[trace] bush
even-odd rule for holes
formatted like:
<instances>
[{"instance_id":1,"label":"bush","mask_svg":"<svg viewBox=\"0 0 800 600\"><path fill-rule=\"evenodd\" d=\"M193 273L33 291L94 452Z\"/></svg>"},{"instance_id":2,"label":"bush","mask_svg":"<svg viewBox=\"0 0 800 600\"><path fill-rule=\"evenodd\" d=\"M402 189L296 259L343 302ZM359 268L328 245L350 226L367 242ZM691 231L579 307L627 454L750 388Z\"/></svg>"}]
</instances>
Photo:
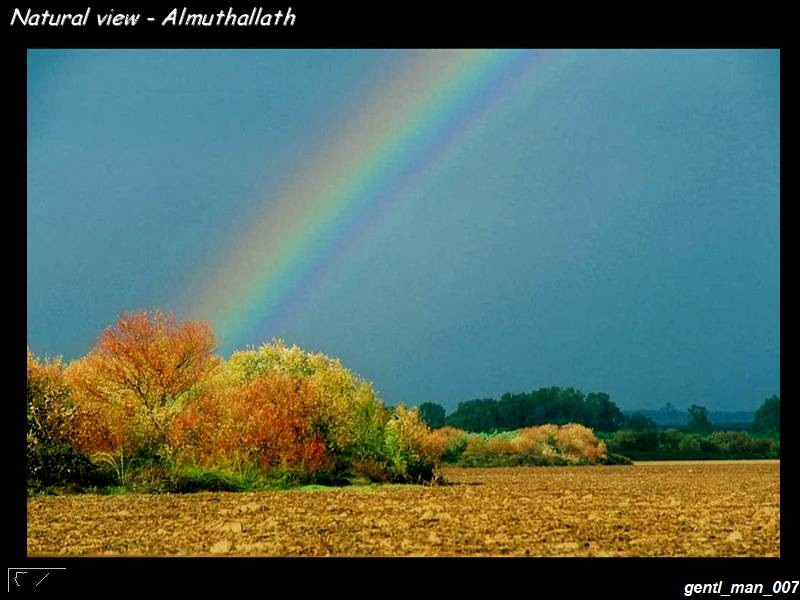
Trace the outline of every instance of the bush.
<instances>
[{"instance_id":1,"label":"bush","mask_svg":"<svg viewBox=\"0 0 800 600\"><path fill-rule=\"evenodd\" d=\"M596 437L591 429L579 424L571 423L558 428L555 434L557 451L569 462L580 463L593 463L608 453L605 443Z\"/></svg>"},{"instance_id":2,"label":"bush","mask_svg":"<svg viewBox=\"0 0 800 600\"><path fill-rule=\"evenodd\" d=\"M467 448L469 435L464 431L450 426L446 426L435 430L430 433L427 444L435 448L431 453L438 454L441 462L446 463L456 463Z\"/></svg>"},{"instance_id":3,"label":"bush","mask_svg":"<svg viewBox=\"0 0 800 600\"><path fill-rule=\"evenodd\" d=\"M616 432L608 438L608 448L610 452L622 454L628 456L641 455L648 452L655 452L658 448L659 433L654 430L648 430L636 431L622 430Z\"/></svg>"},{"instance_id":4,"label":"bush","mask_svg":"<svg viewBox=\"0 0 800 600\"><path fill-rule=\"evenodd\" d=\"M75 450L65 439L65 433L69 427L71 410L70 389L64 378L64 369L60 359L40 361L28 348L27 355L27 473L28 487L33 491L41 491L51 488L61 488L76 491L85 488L110 484L111 478L86 457Z\"/></svg>"},{"instance_id":5,"label":"bush","mask_svg":"<svg viewBox=\"0 0 800 600\"><path fill-rule=\"evenodd\" d=\"M244 491L250 489L242 481L233 475L222 470L193 465L183 467L175 470L169 479L169 490L176 493L191 493L203 491Z\"/></svg>"},{"instance_id":6,"label":"bush","mask_svg":"<svg viewBox=\"0 0 800 600\"><path fill-rule=\"evenodd\" d=\"M86 457L78 453L65 442L52 441L42 443L36 442L28 444L27 458L28 480L28 486L31 491L38 492L50 490L80 491L96 487L111 485L115 480L112 474L99 468Z\"/></svg>"},{"instance_id":7,"label":"bush","mask_svg":"<svg viewBox=\"0 0 800 600\"><path fill-rule=\"evenodd\" d=\"M780 439L770 439L770 447L769 452L771 458L780 458Z\"/></svg>"},{"instance_id":8,"label":"bush","mask_svg":"<svg viewBox=\"0 0 800 600\"><path fill-rule=\"evenodd\" d=\"M399 482L418 482L431 481L435 479L435 468L440 456L435 455L436 449L431 446L426 445L426 440L430 432L420 417L418 411L406 409L403 405L399 405L394 408L393 414L385 428L385 446L391 480Z\"/></svg>"},{"instance_id":9,"label":"bush","mask_svg":"<svg viewBox=\"0 0 800 600\"><path fill-rule=\"evenodd\" d=\"M679 440L677 451L683 457L700 458L702 454L701 446L699 440L693 436L685 435Z\"/></svg>"},{"instance_id":10,"label":"bush","mask_svg":"<svg viewBox=\"0 0 800 600\"><path fill-rule=\"evenodd\" d=\"M772 438L756 438L743 431L719 431L704 435L692 433L686 433L673 429L668 429L662 432L643 432L621 431L616 432L608 438L609 452L622 454L637 460L665 460L722 459L779 458L779 441Z\"/></svg>"},{"instance_id":11,"label":"bush","mask_svg":"<svg viewBox=\"0 0 800 600\"><path fill-rule=\"evenodd\" d=\"M548 424L514 431L491 434L462 434L466 436L466 444L457 461L456 465L469 467L486 466L555 465L606 464L607 450L604 442L598 439L590 429L578 424L568 424L560 426ZM451 437L456 438L455 433L450 433Z\"/></svg>"},{"instance_id":12,"label":"bush","mask_svg":"<svg viewBox=\"0 0 800 600\"><path fill-rule=\"evenodd\" d=\"M385 460L385 429L390 417L389 411L381 403L370 384L343 367L339 361L322 354L307 353L295 346L290 347L278 339L271 344L265 344L258 349L234 353L224 370L229 380L225 385L230 387L281 376L292 378L316 397L306 414L308 428L305 433L317 442L316 454L307 458L312 461L319 460L318 469L339 476L357 470L362 463L370 460L377 464Z\"/></svg>"},{"instance_id":13,"label":"bush","mask_svg":"<svg viewBox=\"0 0 800 600\"><path fill-rule=\"evenodd\" d=\"M314 426L319 410L320 397L315 387L308 381L287 373L266 373L258 378L222 387L192 403L183 413L176 418L170 433L170 447L179 460L188 460L207 467L219 466L236 470L247 465L257 464L264 470L282 469L288 471L316 472L326 470L331 463L322 434Z\"/></svg>"}]
</instances>

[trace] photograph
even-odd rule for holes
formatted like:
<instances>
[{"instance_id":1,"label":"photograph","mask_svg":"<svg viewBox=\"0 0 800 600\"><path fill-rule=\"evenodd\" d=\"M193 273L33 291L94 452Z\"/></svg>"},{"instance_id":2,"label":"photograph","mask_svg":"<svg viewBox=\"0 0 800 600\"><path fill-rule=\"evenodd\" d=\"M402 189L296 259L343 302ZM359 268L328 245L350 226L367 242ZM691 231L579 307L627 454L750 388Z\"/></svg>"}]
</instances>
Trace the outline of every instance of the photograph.
<instances>
[{"instance_id":1,"label":"photograph","mask_svg":"<svg viewBox=\"0 0 800 600\"><path fill-rule=\"evenodd\" d=\"M54 586L84 559L122 569L131 556L177 565L176 558L522 558L533 569L543 559L616 559L781 559L780 257L780 48L617 48L408 44L364 47L324 45L150 47L73 44L33 43L19 50L25 82L20 218L25 220L26 447L23 555L8 569L9 589ZM84 28L226 31L288 31L303 24L304 11L225 8L201 11L181 7L116 15L101 8L45 15L19 6L10 17L15 32L55 28L62 37ZM669 591L679 595L793 594L797 582L754 576L735 581L692 563L692 575Z\"/></svg>"}]
</instances>

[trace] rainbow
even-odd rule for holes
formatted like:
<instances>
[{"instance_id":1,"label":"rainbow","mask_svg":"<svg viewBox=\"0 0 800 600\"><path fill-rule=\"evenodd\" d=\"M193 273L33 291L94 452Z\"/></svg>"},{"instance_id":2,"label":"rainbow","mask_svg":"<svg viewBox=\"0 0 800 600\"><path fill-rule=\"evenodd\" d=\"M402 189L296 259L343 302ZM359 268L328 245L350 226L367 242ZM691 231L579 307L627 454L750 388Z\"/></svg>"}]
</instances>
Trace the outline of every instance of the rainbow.
<instances>
[{"instance_id":1,"label":"rainbow","mask_svg":"<svg viewBox=\"0 0 800 600\"><path fill-rule=\"evenodd\" d=\"M204 273L199 291L192 292L191 314L210 321L225 348L230 349L243 342L246 333L276 316L280 308L298 296L351 244L383 214L404 189L420 178L496 111L498 103L518 90L536 86L537 65L546 65L564 52L520 50L420 50L410 51L359 106L355 118L324 138L296 170L303 174L272 194L261 209L248 217L246 231L239 233L210 270Z\"/></svg>"}]
</instances>

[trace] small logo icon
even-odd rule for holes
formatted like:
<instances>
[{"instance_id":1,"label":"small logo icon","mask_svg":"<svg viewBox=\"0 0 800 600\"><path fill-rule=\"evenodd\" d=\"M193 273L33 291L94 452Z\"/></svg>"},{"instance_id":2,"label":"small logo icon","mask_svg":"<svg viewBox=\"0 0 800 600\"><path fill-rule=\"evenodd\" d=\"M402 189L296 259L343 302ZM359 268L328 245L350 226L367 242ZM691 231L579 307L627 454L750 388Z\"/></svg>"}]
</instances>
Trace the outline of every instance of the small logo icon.
<instances>
[{"instance_id":1,"label":"small logo icon","mask_svg":"<svg viewBox=\"0 0 800 600\"><path fill-rule=\"evenodd\" d=\"M8 592L37 590L45 588L59 578L56 575L63 574L66 569L55 567L50 568L40 567L12 567L7 569L8 575Z\"/></svg>"}]
</instances>

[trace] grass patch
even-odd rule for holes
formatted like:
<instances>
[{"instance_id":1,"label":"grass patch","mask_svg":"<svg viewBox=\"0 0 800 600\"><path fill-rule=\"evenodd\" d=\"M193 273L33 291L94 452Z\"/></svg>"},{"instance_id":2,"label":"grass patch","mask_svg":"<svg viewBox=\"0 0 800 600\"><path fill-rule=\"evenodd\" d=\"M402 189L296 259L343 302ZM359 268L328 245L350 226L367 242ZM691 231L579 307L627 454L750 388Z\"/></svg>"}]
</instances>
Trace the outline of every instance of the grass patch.
<instances>
[{"instance_id":1,"label":"grass patch","mask_svg":"<svg viewBox=\"0 0 800 600\"><path fill-rule=\"evenodd\" d=\"M125 487L121 486L104 486L89 491L93 493L100 495L114 496L123 495L131 493Z\"/></svg>"},{"instance_id":2,"label":"grass patch","mask_svg":"<svg viewBox=\"0 0 800 600\"><path fill-rule=\"evenodd\" d=\"M328 491L335 491L343 488L339 486L330 486L318 484L310 484L308 485L304 485L298 488L299 491L307 492Z\"/></svg>"},{"instance_id":3,"label":"grass patch","mask_svg":"<svg viewBox=\"0 0 800 600\"><path fill-rule=\"evenodd\" d=\"M171 473L169 485L170 491L177 493L191 493L203 491L230 491L235 492L252 491L258 487L256 481L246 474L234 474L218 469L213 469L191 465L177 468Z\"/></svg>"}]
</instances>

